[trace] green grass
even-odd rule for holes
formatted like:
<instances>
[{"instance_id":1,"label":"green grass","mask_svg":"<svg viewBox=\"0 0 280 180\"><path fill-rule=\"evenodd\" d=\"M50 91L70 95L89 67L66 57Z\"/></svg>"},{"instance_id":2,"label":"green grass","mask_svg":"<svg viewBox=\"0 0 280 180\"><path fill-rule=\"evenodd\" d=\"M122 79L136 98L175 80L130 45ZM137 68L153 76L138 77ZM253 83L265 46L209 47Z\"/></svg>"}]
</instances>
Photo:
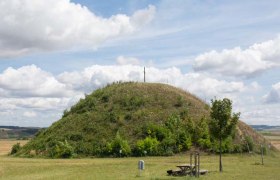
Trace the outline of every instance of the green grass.
<instances>
[{"instance_id":1,"label":"green grass","mask_svg":"<svg viewBox=\"0 0 280 180\"><path fill-rule=\"evenodd\" d=\"M171 169L176 169L176 165L183 163L189 163L189 155L185 154L169 157L155 157L133 158L103 158L81 159L36 159L16 158L4 156L0 156L0 179L102 179L162 179L194 179L196 178L184 177L171 177L166 175L166 170ZM223 157L224 173L218 173L218 156L214 155L201 155L201 169L207 169L211 172L205 176L201 176L201 179L220 179L224 180L233 179L252 179L256 180L267 179L271 180L275 179L279 179L280 173L280 154L273 153L273 155L265 156L264 159L264 165L259 165L261 161L259 155L250 155L246 154L232 155L224 155ZM145 169L141 177L138 177L137 162L141 159L145 160Z\"/></svg>"}]
</instances>

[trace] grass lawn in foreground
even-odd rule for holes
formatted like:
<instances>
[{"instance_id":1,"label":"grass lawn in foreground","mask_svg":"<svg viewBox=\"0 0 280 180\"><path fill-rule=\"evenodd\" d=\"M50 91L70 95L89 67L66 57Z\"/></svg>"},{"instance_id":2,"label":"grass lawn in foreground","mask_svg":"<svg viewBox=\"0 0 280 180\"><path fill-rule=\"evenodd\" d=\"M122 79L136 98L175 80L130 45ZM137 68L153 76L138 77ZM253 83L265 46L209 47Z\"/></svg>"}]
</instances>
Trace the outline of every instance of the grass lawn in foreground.
<instances>
[{"instance_id":1,"label":"grass lawn in foreground","mask_svg":"<svg viewBox=\"0 0 280 180\"><path fill-rule=\"evenodd\" d=\"M119 158L65 159L36 159L18 158L3 156L0 157L0 179L193 179L195 178L183 177L171 177L166 175L166 170L171 169L176 169L176 165L184 163L189 163L189 155L187 154L168 157ZM232 179L266 179L268 180L279 179L280 175L280 154L275 154L271 156L265 156L264 161L265 165L256 165L260 163L260 155L237 154L233 155L223 155L224 173L218 173L218 155L201 155L201 168L207 169L211 172L205 176L201 176L201 179L221 179L225 180ZM145 161L145 169L141 177L137 177L138 172L137 167L137 162L141 159Z\"/></svg>"},{"instance_id":2,"label":"grass lawn in foreground","mask_svg":"<svg viewBox=\"0 0 280 180\"><path fill-rule=\"evenodd\" d=\"M70 159L42 159L20 158L7 156L13 144L19 142L23 145L27 141L4 140L0 140L0 179L73 179L105 179L161 179L194 179L196 178L184 177L171 177L166 175L166 170L171 169L176 169L176 165L184 163L189 163L189 154L184 154L168 157L144 157L122 158L104 158ZM209 170L209 174L200 177L200 179L226 180L230 179L269 180L280 180L280 153L273 153L264 157L264 166L260 165L261 161L260 155L240 154L231 154L223 155L223 161L224 173L218 173L218 155L201 155L201 169L205 169ZM137 164L139 160L145 160L145 169L141 177L137 177L138 173Z\"/></svg>"}]
</instances>

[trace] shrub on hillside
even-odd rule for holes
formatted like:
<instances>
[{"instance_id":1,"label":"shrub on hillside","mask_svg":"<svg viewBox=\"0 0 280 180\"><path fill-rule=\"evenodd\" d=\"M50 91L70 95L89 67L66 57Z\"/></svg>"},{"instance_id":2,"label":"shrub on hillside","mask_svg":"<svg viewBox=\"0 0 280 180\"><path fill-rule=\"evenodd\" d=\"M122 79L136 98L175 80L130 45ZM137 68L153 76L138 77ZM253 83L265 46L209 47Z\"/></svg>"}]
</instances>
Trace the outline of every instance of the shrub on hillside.
<instances>
[{"instance_id":1,"label":"shrub on hillside","mask_svg":"<svg viewBox=\"0 0 280 180\"><path fill-rule=\"evenodd\" d=\"M71 145L65 140L64 142L60 141L52 141L48 143L48 149L47 147L48 156L52 158L69 158L73 156L74 155L74 151Z\"/></svg>"},{"instance_id":2,"label":"shrub on hillside","mask_svg":"<svg viewBox=\"0 0 280 180\"><path fill-rule=\"evenodd\" d=\"M159 149L159 154L162 155L173 155L174 153L174 147L176 147L176 140L170 136L169 136L165 138L160 142Z\"/></svg>"},{"instance_id":3,"label":"shrub on hillside","mask_svg":"<svg viewBox=\"0 0 280 180\"><path fill-rule=\"evenodd\" d=\"M234 146L232 141L232 137L229 137L223 141L221 146L222 152L223 153L234 152ZM209 149L213 152L218 153L219 151L219 141L215 140L212 140L211 145L211 149Z\"/></svg>"},{"instance_id":4,"label":"shrub on hillside","mask_svg":"<svg viewBox=\"0 0 280 180\"><path fill-rule=\"evenodd\" d=\"M233 152L235 153L239 153L243 152L243 148L241 144L233 144Z\"/></svg>"},{"instance_id":5,"label":"shrub on hillside","mask_svg":"<svg viewBox=\"0 0 280 180\"><path fill-rule=\"evenodd\" d=\"M157 140L162 141L163 139L167 137L170 132L170 130L163 126L157 124L149 123L145 125L144 125L142 129L143 132L145 136L150 136L157 139Z\"/></svg>"},{"instance_id":6,"label":"shrub on hillside","mask_svg":"<svg viewBox=\"0 0 280 180\"><path fill-rule=\"evenodd\" d=\"M77 113L77 114L81 114L86 112L91 111L95 109L96 105L97 102L95 98L89 95L85 95L85 99L80 99L80 101L75 105L71 107L70 111L66 109L65 111L64 109L63 116L61 117L66 117L70 114Z\"/></svg>"},{"instance_id":7,"label":"shrub on hillside","mask_svg":"<svg viewBox=\"0 0 280 180\"><path fill-rule=\"evenodd\" d=\"M136 109L142 106L144 106L145 102L143 98L144 97L134 96L129 96L125 97L121 97L123 98L121 99L120 104L124 107L126 108L124 109L131 110Z\"/></svg>"},{"instance_id":8,"label":"shrub on hillside","mask_svg":"<svg viewBox=\"0 0 280 180\"><path fill-rule=\"evenodd\" d=\"M20 143L17 143L13 145L10 153L12 155L17 153L17 151L18 153L21 148Z\"/></svg>"},{"instance_id":9,"label":"shrub on hillside","mask_svg":"<svg viewBox=\"0 0 280 180\"><path fill-rule=\"evenodd\" d=\"M175 114L172 114L168 119L165 124L166 128L170 130L170 134L171 138L175 139L175 145L173 148L173 152L175 153L190 149L190 148L192 144L192 140L191 131L193 130L189 130L188 125L183 123L181 117Z\"/></svg>"},{"instance_id":10,"label":"shrub on hillside","mask_svg":"<svg viewBox=\"0 0 280 180\"><path fill-rule=\"evenodd\" d=\"M207 121L205 118L202 118L196 126L193 135L193 142L200 147L204 149L207 149L211 147L211 143L210 138L209 129Z\"/></svg>"},{"instance_id":11,"label":"shrub on hillside","mask_svg":"<svg viewBox=\"0 0 280 180\"><path fill-rule=\"evenodd\" d=\"M173 106L178 107L182 107L184 103L184 100L182 96L178 96L177 99L177 101L175 105Z\"/></svg>"},{"instance_id":12,"label":"shrub on hillside","mask_svg":"<svg viewBox=\"0 0 280 180\"><path fill-rule=\"evenodd\" d=\"M83 137L81 133L73 133L71 134L67 134L66 136L69 140L74 141L80 141L84 138Z\"/></svg>"},{"instance_id":13,"label":"shrub on hillside","mask_svg":"<svg viewBox=\"0 0 280 180\"><path fill-rule=\"evenodd\" d=\"M104 94L101 98L102 102L105 103L109 102L109 95L108 94Z\"/></svg>"},{"instance_id":14,"label":"shrub on hillside","mask_svg":"<svg viewBox=\"0 0 280 180\"><path fill-rule=\"evenodd\" d=\"M174 132L178 130L181 126L182 125L182 121L178 115L174 114L173 114L169 117L168 118L166 122L165 121L165 126L172 132Z\"/></svg>"},{"instance_id":15,"label":"shrub on hillside","mask_svg":"<svg viewBox=\"0 0 280 180\"><path fill-rule=\"evenodd\" d=\"M178 132L175 138L176 140L176 147L175 145L174 151L175 153L184 151L189 150L192 144L191 135L186 131L182 131L182 130Z\"/></svg>"},{"instance_id":16,"label":"shrub on hillside","mask_svg":"<svg viewBox=\"0 0 280 180\"><path fill-rule=\"evenodd\" d=\"M109 112L105 114L105 120L106 120L113 123L113 122L117 122L118 118L119 119L116 113L114 112Z\"/></svg>"},{"instance_id":17,"label":"shrub on hillside","mask_svg":"<svg viewBox=\"0 0 280 180\"><path fill-rule=\"evenodd\" d=\"M243 151L246 152L250 152L254 150L254 144L253 139L249 136L245 136L243 144Z\"/></svg>"},{"instance_id":18,"label":"shrub on hillside","mask_svg":"<svg viewBox=\"0 0 280 180\"><path fill-rule=\"evenodd\" d=\"M185 125L179 115L174 114L169 117L165 123L160 125L158 124L149 123L143 126L142 131L145 138L144 140L139 140L137 143L135 153L137 155L141 155L141 157L145 151L149 155L170 155L190 149L192 145L192 137L187 125L186 123Z\"/></svg>"},{"instance_id":19,"label":"shrub on hillside","mask_svg":"<svg viewBox=\"0 0 280 180\"><path fill-rule=\"evenodd\" d=\"M136 148L136 155L140 156L147 155L158 155L158 151L159 141L155 138L153 138L149 136L147 137L143 140L141 140L137 141Z\"/></svg>"},{"instance_id":20,"label":"shrub on hillside","mask_svg":"<svg viewBox=\"0 0 280 180\"><path fill-rule=\"evenodd\" d=\"M118 131L115 138L111 143L107 144L107 153L111 152L110 153L110 154L115 156L116 157L129 156L131 153L131 149L127 141L128 140L123 139L119 134ZM108 151L109 150L111 151Z\"/></svg>"}]
</instances>

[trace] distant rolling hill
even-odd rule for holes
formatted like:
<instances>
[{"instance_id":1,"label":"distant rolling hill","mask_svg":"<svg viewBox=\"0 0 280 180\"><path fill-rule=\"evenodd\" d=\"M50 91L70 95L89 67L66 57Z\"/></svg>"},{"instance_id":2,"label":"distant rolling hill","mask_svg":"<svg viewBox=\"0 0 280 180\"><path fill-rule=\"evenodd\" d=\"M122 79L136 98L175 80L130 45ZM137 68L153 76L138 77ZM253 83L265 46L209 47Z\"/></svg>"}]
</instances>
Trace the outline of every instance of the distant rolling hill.
<instances>
[{"instance_id":1,"label":"distant rolling hill","mask_svg":"<svg viewBox=\"0 0 280 180\"><path fill-rule=\"evenodd\" d=\"M27 139L32 137L42 128L36 127L28 127L10 126L0 126L0 139Z\"/></svg>"},{"instance_id":2,"label":"distant rolling hill","mask_svg":"<svg viewBox=\"0 0 280 180\"><path fill-rule=\"evenodd\" d=\"M280 131L280 126L276 126L264 125L251 125L252 128L258 131L263 131L267 130L272 131Z\"/></svg>"}]
</instances>

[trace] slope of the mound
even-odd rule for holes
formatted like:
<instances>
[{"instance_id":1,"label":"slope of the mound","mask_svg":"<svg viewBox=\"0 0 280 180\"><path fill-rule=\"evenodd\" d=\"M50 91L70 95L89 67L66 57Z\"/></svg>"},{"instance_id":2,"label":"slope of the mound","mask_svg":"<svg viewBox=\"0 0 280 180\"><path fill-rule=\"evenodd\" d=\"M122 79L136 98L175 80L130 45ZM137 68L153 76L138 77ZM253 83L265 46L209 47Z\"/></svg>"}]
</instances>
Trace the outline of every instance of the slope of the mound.
<instances>
[{"instance_id":1,"label":"slope of the mound","mask_svg":"<svg viewBox=\"0 0 280 180\"><path fill-rule=\"evenodd\" d=\"M116 134L120 134L122 138L127 140L128 144L135 146L137 141L144 138L143 129L151 124L160 125L165 124L169 117L174 114L180 116L182 120L186 122L186 119L191 119L195 124L204 117L208 118L210 110L208 105L196 97L182 90L168 85L151 83L134 83L116 83L97 90L91 94L82 99L68 111L65 111L63 117L58 121L54 123L47 129L41 132L23 148L20 154L32 153L39 154L43 154L49 151L53 147L55 142L64 142L63 147L69 144L74 148L75 153L87 155L95 155L109 142L116 137ZM243 132L244 127L248 127L244 124L241 124L239 129ZM162 133L158 129L157 133ZM256 136L259 137L258 133Z\"/></svg>"}]
</instances>

